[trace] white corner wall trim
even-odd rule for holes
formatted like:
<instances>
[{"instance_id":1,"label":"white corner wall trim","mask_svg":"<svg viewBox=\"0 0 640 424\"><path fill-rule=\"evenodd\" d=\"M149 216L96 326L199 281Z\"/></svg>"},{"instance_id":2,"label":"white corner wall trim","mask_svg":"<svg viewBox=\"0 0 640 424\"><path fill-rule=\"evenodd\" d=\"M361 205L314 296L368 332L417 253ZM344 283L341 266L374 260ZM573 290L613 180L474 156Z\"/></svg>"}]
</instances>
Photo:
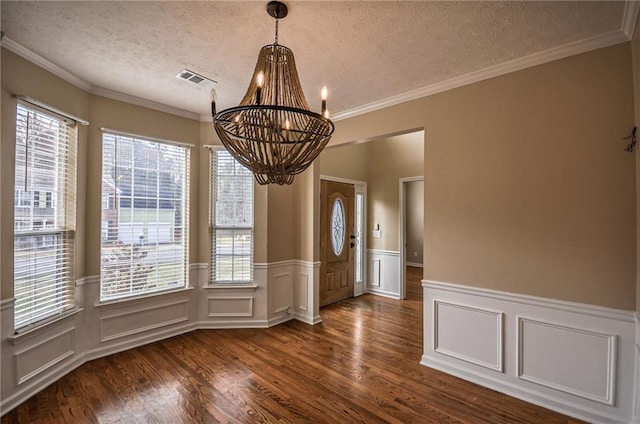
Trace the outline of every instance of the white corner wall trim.
<instances>
[{"instance_id":1,"label":"white corner wall trim","mask_svg":"<svg viewBox=\"0 0 640 424\"><path fill-rule=\"evenodd\" d=\"M450 90L474 83L531 67L575 55L629 41L629 37L621 30L577 41L492 66L476 71L432 84L416 89L334 114L332 120L338 121L414 100ZM633 8L638 6L629 6Z\"/></svg>"},{"instance_id":2,"label":"white corner wall trim","mask_svg":"<svg viewBox=\"0 0 640 424\"><path fill-rule=\"evenodd\" d=\"M636 423L640 409L638 398L640 379L640 347L637 343L637 316L634 312L578 303L425 280L423 284L424 300L424 352L421 363L538 405L594 423Z\"/></svg>"}]
</instances>

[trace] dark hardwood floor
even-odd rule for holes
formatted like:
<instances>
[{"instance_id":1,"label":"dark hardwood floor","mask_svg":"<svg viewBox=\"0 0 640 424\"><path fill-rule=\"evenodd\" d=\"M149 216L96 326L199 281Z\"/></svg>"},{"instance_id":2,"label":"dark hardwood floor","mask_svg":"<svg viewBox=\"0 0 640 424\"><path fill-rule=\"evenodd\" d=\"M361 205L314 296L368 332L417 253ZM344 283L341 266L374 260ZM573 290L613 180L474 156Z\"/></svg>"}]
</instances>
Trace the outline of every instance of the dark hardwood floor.
<instances>
[{"instance_id":1,"label":"dark hardwood floor","mask_svg":"<svg viewBox=\"0 0 640 424\"><path fill-rule=\"evenodd\" d=\"M199 330L86 363L3 417L1 423L242 423L246 422L291 423L313 422L328 423L579 423L572 419L420 365L422 350L422 309L421 268L408 269L407 300L402 301L369 295L347 300L322 309L323 322L315 327L294 320L268 329Z\"/></svg>"}]
</instances>

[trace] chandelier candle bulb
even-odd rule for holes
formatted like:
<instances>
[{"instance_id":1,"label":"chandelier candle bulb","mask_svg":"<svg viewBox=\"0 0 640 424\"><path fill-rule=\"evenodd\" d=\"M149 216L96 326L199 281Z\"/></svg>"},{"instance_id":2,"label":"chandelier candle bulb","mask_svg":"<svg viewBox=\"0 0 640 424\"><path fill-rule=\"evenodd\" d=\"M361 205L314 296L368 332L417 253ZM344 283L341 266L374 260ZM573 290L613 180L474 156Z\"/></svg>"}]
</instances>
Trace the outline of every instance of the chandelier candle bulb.
<instances>
[{"instance_id":1,"label":"chandelier candle bulb","mask_svg":"<svg viewBox=\"0 0 640 424\"><path fill-rule=\"evenodd\" d=\"M264 82L264 75L263 71L261 71L257 74L256 81L257 85L256 96L256 104L260 105L261 101L262 89Z\"/></svg>"},{"instance_id":2,"label":"chandelier candle bulb","mask_svg":"<svg viewBox=\"0 0 640 424\"><path fill-rule=\"evenodd\" d=\"M325 114L326 108L326 104L328 93L327 87L325 86L324 86L321 91L321 95L322 105L321 110L323 115Z\"/></svg>"},{"instance_id":3,"label":"chandelier candle bulb","mask_svg":"<svg viewBox=\"0 0 640 424\"><path fill-rule=\"evenodd\" d=\"M217 93L215 89L212 89L210 92L211 104L211 111L212 115L215 115L216 111L216 105L217 97Z\"/></svg>"}]
</instances>

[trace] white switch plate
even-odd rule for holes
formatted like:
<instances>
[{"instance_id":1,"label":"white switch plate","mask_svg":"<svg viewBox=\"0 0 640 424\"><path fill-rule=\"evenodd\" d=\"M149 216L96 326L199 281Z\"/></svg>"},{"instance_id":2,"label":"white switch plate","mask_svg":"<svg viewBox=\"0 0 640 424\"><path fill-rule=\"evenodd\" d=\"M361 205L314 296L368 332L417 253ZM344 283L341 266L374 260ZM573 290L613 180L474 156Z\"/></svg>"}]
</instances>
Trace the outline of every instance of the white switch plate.
<instances>
[{"instance_id":1,"label":"white switch plate","mask_svg":"<svg viewBox=\"0 0 640 424\"><path fill-rule=\"evenodd\" d=\"M373 230L372 233L372 237L375 238L381 238L381 230Z\"/></svg>"}]
</instances>

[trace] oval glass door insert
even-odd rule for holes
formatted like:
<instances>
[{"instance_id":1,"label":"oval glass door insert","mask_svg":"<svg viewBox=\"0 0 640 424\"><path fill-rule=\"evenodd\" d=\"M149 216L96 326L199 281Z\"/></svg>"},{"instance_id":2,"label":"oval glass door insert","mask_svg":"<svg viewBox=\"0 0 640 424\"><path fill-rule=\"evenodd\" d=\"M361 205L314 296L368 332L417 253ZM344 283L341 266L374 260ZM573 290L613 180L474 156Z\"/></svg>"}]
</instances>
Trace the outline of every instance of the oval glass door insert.
<instances>
[{"instance_id":1,"label":"oval glass door insert","mask_svg":"<svg viewBox=\"0 0 640 424\"><path fill-rule=\"evenodd\" d=\"M331 226L330 230L331 242L333 251L336 256L339 256L343 250L345 237L345 213L343 204L341 199L336 199L333 205L331 215Z\"/></svg>"}]
</instances>

